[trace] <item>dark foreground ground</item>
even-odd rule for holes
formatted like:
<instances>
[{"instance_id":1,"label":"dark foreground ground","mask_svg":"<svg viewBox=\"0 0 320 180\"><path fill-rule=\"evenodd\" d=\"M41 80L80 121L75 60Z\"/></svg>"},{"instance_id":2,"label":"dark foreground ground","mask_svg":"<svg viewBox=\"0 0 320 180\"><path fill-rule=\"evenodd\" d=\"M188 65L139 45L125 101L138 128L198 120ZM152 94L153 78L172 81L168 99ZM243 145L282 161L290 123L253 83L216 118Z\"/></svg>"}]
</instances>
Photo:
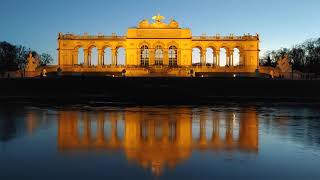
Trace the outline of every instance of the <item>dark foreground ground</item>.
<instances>
[{"instance_id":1,"label":"dark foreground ground","mask_svg":"<svg viewBox=\"0 0 320 180\"><path fill-rule=\"evenodd\" d=\"M100 77L66 77L62 78L12 79L0 79L0 102L15 101L34 101L55 102L59 103L66 102L86 102L91 101L109 103L113 103L117 102L126 103L153 103L176 104L214 103L218 101L271 101L320 102L320 81L314 80L294 80L278 80L250 78L152 78L139 78L128 77L124 78Z\"/></svg>"}]
</instances>

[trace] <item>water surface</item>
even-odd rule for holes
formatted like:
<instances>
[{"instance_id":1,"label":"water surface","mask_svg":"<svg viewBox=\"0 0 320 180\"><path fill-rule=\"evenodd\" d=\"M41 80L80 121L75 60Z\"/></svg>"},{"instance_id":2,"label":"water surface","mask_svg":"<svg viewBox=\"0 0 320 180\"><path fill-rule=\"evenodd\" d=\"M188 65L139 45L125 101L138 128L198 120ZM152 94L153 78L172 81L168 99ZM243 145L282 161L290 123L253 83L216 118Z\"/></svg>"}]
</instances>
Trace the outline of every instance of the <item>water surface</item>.
<instances>
[{"instance_id":1,"label":"water surface","mask_svg":"<svg viewBox=\"0 0 320 180\"><path fill-rule=\"evenodd\" d=\"M284 179L320 179L320 113L318 105L298 104L257 104L222 104L203 106L128 106L82 105L23 105L13 104L1 105L0 110L0 179L153 179Z\"/></svg>"}]
</instances>

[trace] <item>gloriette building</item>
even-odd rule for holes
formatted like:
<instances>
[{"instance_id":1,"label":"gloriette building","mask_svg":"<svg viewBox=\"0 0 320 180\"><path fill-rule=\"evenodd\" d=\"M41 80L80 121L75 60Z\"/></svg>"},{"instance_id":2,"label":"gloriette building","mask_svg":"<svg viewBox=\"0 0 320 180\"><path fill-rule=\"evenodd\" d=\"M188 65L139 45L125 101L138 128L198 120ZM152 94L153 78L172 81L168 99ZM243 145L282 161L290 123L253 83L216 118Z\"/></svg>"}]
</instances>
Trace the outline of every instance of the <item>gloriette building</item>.
<instances>
[{"instance_id":1,"label":"gloriette building","mask_svg":"<svg viewBox=\"0 0 320 180\"><path fill-rule=\"evenodd\" d=\"M212 36L193 36L191 30L187 28L181 28L176 20L171 20L167 23L163 22L164 16L157 15L153 17L153 23L147 20L143 20L135 27L128 29L126 35L120 36L115 35L107 36L102 35L92 36L87 34L83 35L63 34L59 32L58 39L58 64L63 72L74 72L121 73L125 72L127 76L191 76L197 73L209 74L220 73L254 73L259 67L259 35L252 35L246 34L242 36L237 36L233 35L225 36L216 35ZM118 58L118 52L120 48L125 49L124 64L119 65ZM199 50L199 62L195 63L193 57L193 49ZM97 60L92 60L92 49L97 48ZM106 57L105 52L106 48L111 50L110 57ZM83 57L79 57L79 48L83 49ZM93 65L93 61L98 63Z\"/></svg>"}]
</instances>

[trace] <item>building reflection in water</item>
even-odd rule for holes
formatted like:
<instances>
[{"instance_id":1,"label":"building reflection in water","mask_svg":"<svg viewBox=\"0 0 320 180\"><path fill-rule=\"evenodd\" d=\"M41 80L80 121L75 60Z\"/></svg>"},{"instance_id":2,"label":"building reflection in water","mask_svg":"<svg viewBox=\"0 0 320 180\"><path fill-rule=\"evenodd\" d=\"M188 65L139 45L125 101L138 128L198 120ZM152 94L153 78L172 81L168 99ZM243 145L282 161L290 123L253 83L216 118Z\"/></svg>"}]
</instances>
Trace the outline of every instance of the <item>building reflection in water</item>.
<instances>
[{"instance_id":1,"label":"building reflection in water","mask_svg":"<svg viewBox=\"0 0 320 180\"><path fill-rule=\"evenodd\" d=\"M153 173L160 174L164 166L174 167L180 162L189 158L193 150L226 151L245 151L253 153L257 153L259 148L258 137L258 118L255 110L251 110L236 112L215 112L208 109L195 109L187 108L168 109L162 108L127 108L122 111L92 112L60 111L58 114L58 145L61 152L80 150L96 150L100 149L107 150L123 150L128 160L137 162L142 166L146 168L151 168Z\"/></svg>"}]
</instances>

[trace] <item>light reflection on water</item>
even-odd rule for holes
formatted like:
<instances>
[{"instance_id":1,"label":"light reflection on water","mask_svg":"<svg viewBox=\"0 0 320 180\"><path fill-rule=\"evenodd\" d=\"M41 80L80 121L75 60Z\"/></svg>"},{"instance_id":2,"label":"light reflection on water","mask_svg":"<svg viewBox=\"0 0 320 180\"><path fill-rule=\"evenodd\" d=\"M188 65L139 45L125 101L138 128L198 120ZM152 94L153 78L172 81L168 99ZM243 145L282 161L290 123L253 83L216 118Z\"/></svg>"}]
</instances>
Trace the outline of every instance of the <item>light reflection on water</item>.
<instances>
[{"instance_id":1,"label":"light reflection on water","mask_svg":"<svg viewBox=\"0 0 320 180\"><path fill-rule=\"evenodd\" d=\"M1 107L0 114L0 178L11 179L29 178L34 179L69 179L108 178L125 179L129 178L146 179L235 179L257 178L262 179L316 179L320 177L318 166L320 162L320 114L317 106L293 105L276 106L272 105L234 105L229 104L213 106L192 106L125 107L63 106L54 108L10 105Z\"/></svg>"}]
</instances>

